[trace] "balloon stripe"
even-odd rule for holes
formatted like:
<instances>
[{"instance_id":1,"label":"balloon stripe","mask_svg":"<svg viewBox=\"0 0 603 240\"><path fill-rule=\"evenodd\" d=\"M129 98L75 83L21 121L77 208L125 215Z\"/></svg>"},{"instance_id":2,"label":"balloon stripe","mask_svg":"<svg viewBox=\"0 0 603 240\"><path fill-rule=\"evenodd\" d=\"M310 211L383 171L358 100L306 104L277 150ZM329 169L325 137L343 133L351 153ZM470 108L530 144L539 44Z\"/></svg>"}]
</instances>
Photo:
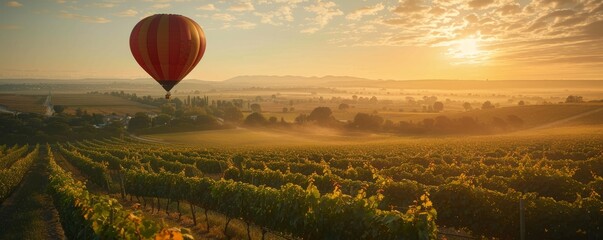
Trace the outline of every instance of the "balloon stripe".
<instances>
[{"instance_id":1,"label":"balloon stripe","mask_svg":"<svg viewBox=\"0 0 603 240\"><path fill-rule=\"evenodd\" d=\"M191 66L187 64L191 52L195 44L192 40L192 33L189 27L190 21L186 17L180 16L181 20L181 34L180 38L182 42L181 49L182 52L178 61L180 63L178 69L177 74L177 79L182 80L184 77L183 72L187 70Z\"/></svg>"},{"instance_id":2,"label":"balloon stripe","mask_svg":"<svg viewBox=\"0 0 603 240\"><path fill-rule=\"evenodd\" d=\"M181 69L178 74L178 79L183 79L185 75L184 74L189 67L190 67L192 63L193 62L189 60L192 58L193 51L195 48L195 43L193 40L195 34L196 33L192 31L190 24L190 20L189 22L188 19L184 19L185 25L184 30L186 35L185 35L184 39L191 44L191 48L189 48L189 50L182 59L182 63Z\"/></svg>"},{"instance_id":3,"label":"balloon stripe","mask_svg":"<svg viewBox=\"0 0 603 240\"><path fill-rule=\"evenodd\" d=\"M133 56L138 64L142 67L144 71L149 72L146 67L142 58L140 55L140 51L138 47L138 35L140 31L143 22L139 22L134 28L131 33L129 41L131 51Z\"/></svg>"},{"instance_id":4,"label":"balloon stripe","mask_svg":"<svg viewBox=\"0 0 603 240\"><path fill-rule=\"evenodd\" d=\"M179 78L183 79L190 71L195 66L194 63L196 59L199 52L200 44L200 37L199 33L194 25L192 20L188 19L187 20L188 24L188 28L190 32L190 37L193 48L192 48L184 66L183 70L180 74Z\"/></svg>"},{"instance_id":5,"label":"balloon stripe","mask_svg":"<svg viewBox=\"0 0 603 240\"><path fill-rule=\"evenodd\" d=\"M180 27L181 29L180 23L181 21L178 16L172 15L170 16L169 27L169 73L168 80L179 80L177 74L178 69L179 71L179 59L181 52L182 41L181 40Z\"/></svg>"},{"instance_id":6,"label":"balloon stripe","mask_svg":"<svg viewBox=\"0 0 603 240\"><path fill-rule=\"evenodd\" d=\"M161 18L161 15L154 15L150 23L149 29L147 35L148 42L147 49L152 65L151 65L155 70L157 74L155 80L164 80L162 70L160 64L158 52L158 28L159 22Z\"/></svg>"},{"instance_id":7,"label":"balloon stripe","mask_svg":"<svg viewBox=\"0 0 603 240\"><path fill-rule=\"evenodd\" d=\"M157 80L158 78L157 72L153 66L148 50L148 33L151 21L153 18L153 16L144 19L140 22L141 26L140 31L138 35L138 46L140 57L144 63L143 67L151 77Z\"/></svg>"},{"instance_id":8,"label":"balloon stripe","mask_svg":"<svg viewBox=\"0 0 603 240\"><path fill-rule=\"evenodd\" d=\"M204 32L200 26L195 22L193 22L199 33L200 39L200 46L196 61L195 60L194 66L196 66L197 65L204 55L206 48L206 41ZM192 69L191 70L192 72Z\"/></svg>"},{"instance_id":9,"label":"balloon stripe","mask_svg":"<svg viewBox=\"0 0 603 240\"><path fill-rule=\"evenodd\" d=\"M170 61L169 56L169 37L170 39L169 25L170 15L161 15L157 28L157 51L158 55L159 65L162 74L161 78L167 80L171 80L169 74Z\"/></svg>"},{"instance_id":10,"label":"balloon stripe","mask_svg":"<svg viewBox=\"0 0 603 240\"><path fill-rule=\"evenodd\" d=\"M206 46L205 36L203 31L199 25L195 22L191 21L193 25L197 31L197 35L199 38L199 45L198 52L190 68L184 74L184 76L188 75L200 61L204 54Z\"/></svg>"}]
</instances>

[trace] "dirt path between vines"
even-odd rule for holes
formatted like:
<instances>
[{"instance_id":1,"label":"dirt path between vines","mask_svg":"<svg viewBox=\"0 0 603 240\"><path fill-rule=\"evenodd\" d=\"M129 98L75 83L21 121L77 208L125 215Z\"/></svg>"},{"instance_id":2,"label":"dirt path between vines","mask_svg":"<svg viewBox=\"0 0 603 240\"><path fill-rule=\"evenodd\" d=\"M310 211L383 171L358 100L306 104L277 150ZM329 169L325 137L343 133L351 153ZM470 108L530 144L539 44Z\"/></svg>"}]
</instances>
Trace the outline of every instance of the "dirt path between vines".
<instances>
[{"instance_id":1,"label":"dirt path between vines","mask_svg":"<svg viewBox=\"0 0 603 240\"><path fill-rule=\"evenodd\" d=\"M60 222L59 215L53 204L52 199L46 192L48 181L48 175L47 166L48 162L45 151L41 149L39 158L35 160L30 170L16 190L0 207L0 239L65 239L64 233Z\"/></svg>"}]
</instances>

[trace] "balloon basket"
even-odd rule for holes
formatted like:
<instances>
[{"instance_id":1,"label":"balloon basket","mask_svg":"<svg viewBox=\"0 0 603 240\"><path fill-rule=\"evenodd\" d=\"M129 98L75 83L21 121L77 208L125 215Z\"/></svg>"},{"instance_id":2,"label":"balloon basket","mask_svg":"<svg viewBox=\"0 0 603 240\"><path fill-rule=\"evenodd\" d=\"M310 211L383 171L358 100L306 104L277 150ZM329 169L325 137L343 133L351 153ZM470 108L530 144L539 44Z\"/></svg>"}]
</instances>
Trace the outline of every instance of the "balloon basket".
<instances>
[{"instance_id":1,"label":"balloon basket","mask_svg":"<svg viewBox=\"0 0 603 240\"><path fill-rule=\"evenodd\" d=\"M165 96L165 99L169 100L171 97L171 93L169 92L167 92Z\"/></svg>"}]
</instances>

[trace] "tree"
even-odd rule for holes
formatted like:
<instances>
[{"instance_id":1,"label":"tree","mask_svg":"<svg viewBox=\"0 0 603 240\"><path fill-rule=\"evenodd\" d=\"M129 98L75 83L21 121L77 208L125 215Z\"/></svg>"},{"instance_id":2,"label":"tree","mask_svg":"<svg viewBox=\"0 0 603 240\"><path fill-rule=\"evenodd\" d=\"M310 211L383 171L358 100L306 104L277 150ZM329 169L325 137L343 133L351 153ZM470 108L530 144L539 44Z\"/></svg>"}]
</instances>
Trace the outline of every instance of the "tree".
<instances>
[{"instance_id":1,"label":"tree","mask_svg":"<svg viewBox=\"0 0 603 240\"><path fill-rule=\"evenodd\" d=\"M142 112L139 112L135 114L135 116L131 119L130 120L128 126L129 129L134 131L142 129L149 128L151 125L151 120L147 114Z\"/></svg>"},{"instance_id":2,"label":"tree","mask_svg":"<svg viewBox=\"0 0 603 240\"><path fill-rule=\"evenodd\" d=\"M282 112L284 113L286 113L290 110L286 107L283 107Z\"/></svg>"},{"instance_id":3,"label":"tree","mask_svg":"<svg viewBox=\"0 0 603 240\"><path fill-rule=\"evenodd\" d=\"M245 122L244 120L245 125L254 126L261 126L266 124L267 122L267 121L263 115L261 113L257 112L253 112L245 118Z\"/></svg>"},{"instance_id":4,"label":"tree","mask_svg":"<svg viewBox=\"0 0 603 240\"><path fill-rule=\"evenodd\" d=\"M344 111L348 109L349 109L349 105L345 103L341 103L338 107L339 110Z\"/></svg>"},{"instance_id":5,"label":"tree","mask_svg":"<svg viewBox=\"0 0 603 240\"><path fill-rule=\"evenodd\" d=\"M47 122L45 131L47 134L54 135L59 135L68 136L72 130L68 123L66 118L61 117L51 117Z\"/></svg>"},{"instance_id":6,"label":"tree","mask_svg":"<svg viewBox=\"0 0 603 240\"><path fill-rule=\"evenodd\" d=\"M254 103L250 105L250 108L252 112L257 113L261 113L262 109L261 111L261 107L260 104L256 103Z\"/></svg>"},{"instance_id":7,"label":"tree","mask_svg":"<svg viewBox=\"0 0 603 240\"><path fill-rule=\"evenodd\" d=\"M457 120L461 129L460 130L464 132L474 132L479 130L480 126L478 122L473 118L466 116L464 116Z\"/></svg>"},{"instance_id":8,"label":"tree","mask_svg":"<svg viewBox=\"0 0 603 240\"><path fill-rule=\"evenodd\" d=\"M372 96L369 101L371 103L376 104L378 101L378 99L374 96Z\"/></svg>"},{"instance_id":9,"label":"tree","mask_svg":"<svg viewBox=\"0 0 603 240\"><path fill-rule=\"evenodd\" d=\"M211 116L206 114L201 114L203 115L198 115L195 121L195 122L197 125L208 126L213 126L217 125L217 122L215 118Z\"/></svg>"},{"instance_id":10,"label":"tree","mask_svg":"<svg viewBox=\"0 0 603 240\"><path fill-rule=\"evenodd\" d=\"M243 118L244 117L242 112L237 107L233 106L228 106L222 111L224 111L223 116L224 120L232 122L238 122L242 120Z\"/></svg>"},{"instance_id":11,"label":"tree","mask_svg":"<svg viewBox=\"0 0 603 240\"><path fill-rule=\"evenodd\" d=\"M163 114L160 114L156 117L152 119L153 125L154 126L160 126L168 124L170 122L172 118L170 115L165 114L161 113Z\"/></svg>"},{"instance_id":12,"label":"tree","mask_svg":"<svg viewBox=\"0 0 603 240\"><path fill-rule=\"evenodd\" d=\"M444 104L441 102L438 101L433 104L433 109L435 112L439 112L443 110L444 108Z\"/></svg>"},{"instance_id":13,"label":"tree","mask_svg":"<svg viewBox=\"0 0 603 240\"><path fill-rule=\"evenodd\" d=\"M464 104L463 102L463 108L466 110L464 111L468 111L472 109L472 107L470 103L469 102L465 102Z\"/></svg>"},{"instance_id":14,"label":"tree","mask_svg":"<svg viewBox=\"0 0 603 240\"><path fill-rule=\"evenodd\" d=\"M328 122L333 119L332 116L332 112L330 108L328 107L317 107L312 111L308 117L308 120L313 121L319 122L320 123L324 123Z\"/></svg>"},{"instance_id":15,"label":"tree","mask_svg":"<svg viewBox=\"0 0 603 240\"><path fill-rule=\"evenodd\" d=\"M395 125L392 121L388 119L387 121L386 119L383 125L383 129L387 131L391 131L391 130L395 129Z\"/></svg>"},{"instance_id":16,"label":"tree","mask_svg":"<svg viewBox=\"0 0 603 240\"><path fill-rule=\"evenodd\" d=\"M65 106L61 105L54 105L53 108L54 112L58 114L59 114L63 113L66 108Z\"/></svg>"},{"instance_id":17,"label":"tree","mask_svg":"<svg viewBox=\"0 0 603 240\"><path fill-rule=\"evenodd\" d=\"M453 124L452 120L445 116L439 116L435 118L434 126L438 128L443 129L451 128Z\"/></svg>"},{"instance_id":18,"label":"tree","mask_svg":"<svg viewBox=\"0 0 603 240\"><path fill-rule=\"evenodd\" d=\"M526 103L522 100L518 102L518 106L524 106L525 104Z\"/></svg>"},{"instance_id":19,"label":"tree","mask_svg":"<svg viewBox=\"0 0 603 240\"><path fill-rule=\"evenodd\" d=\"M296 123L301 124L302 124L308 121L308 115L302 113L298 115L294 120Z\"/></svg>"},{"instance_id":20,"label":"tree","mask_svg":"<svg viewBox=\"0 0 603 240\"><path fill-rule=\"evenodd\" d=\"M352 124L353 127L363 130L376 130L380 129L382 124L383 124L384 120L383 118L377 115L370 115L366 113L357 113Z\"/></svg>"},{"instance_id":21,"label":"tree","mask_svg":"<svg viewBox=\"0 0 603 240\"><path fill-rule=\"evenodd\" d=\"M278 120L275 116L271 116L268 120L271 124L275 124L279 121Z\"/></svg>"},{"instance_id":22,"label":"tree","mask_svg":"<svg viewBox=\"0 0 603 240\"><path fill-rule=\"evenodd\" d=\"M489 109L493 109L496 107L489 101L485 101L482 105L481 109L484 110Z\"/></svg>"},{"instance_id":23,"label":"tree","mask_svg":"<svg viewBox=\"0 0 603 240\"><path fill-rule=\"evenodd\" d=\"M161 113L169 115L174 115L176 111L176 107L174 105L170 104L165 104L161 106Z\"/></svg>"},{"instance_id":24,"label":"tree","mask_svg":"<svg viewBox=\"0 0 603 240\"><path fill-rule=\"evenodd\" d=\"M583 102L583 98L584 97L580 96L569 95L566 99L565 103L579 103Z\"/></svg>"}]
</instances>

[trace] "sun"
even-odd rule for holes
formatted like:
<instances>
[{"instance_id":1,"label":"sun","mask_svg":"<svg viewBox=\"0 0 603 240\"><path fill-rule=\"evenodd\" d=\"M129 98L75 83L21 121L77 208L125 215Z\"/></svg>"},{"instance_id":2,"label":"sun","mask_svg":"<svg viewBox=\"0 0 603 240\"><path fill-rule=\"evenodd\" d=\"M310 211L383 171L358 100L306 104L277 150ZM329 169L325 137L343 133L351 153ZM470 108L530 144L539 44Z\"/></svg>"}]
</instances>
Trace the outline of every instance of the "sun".
<instances>
[{"instance_id":1,"label":"sun","mask_svg":"<svg viewBox=\"0 0 603 240\"><path fill-rule=\"evenodd\" d=\"M475 38L467 38L461 39L456 41L451 44L448 50L448 54L457 59L463 60L463 62L473 63L478 62L483 53L479 48L479 40Z\"/></svg>"},{"instance_id":2,"label":"sun","mask_svg":"<svg viewBox=\"0 0 603 240\"><path fill-rule=\"evenodd\" d=\"M478 55L479 53L477 40L472 38L468 38L470 39L464 39L460 41L459 42L457 46L458 49L461 56L462 57L466 58L470 58Z\"/></svg>"}]
</instances>

